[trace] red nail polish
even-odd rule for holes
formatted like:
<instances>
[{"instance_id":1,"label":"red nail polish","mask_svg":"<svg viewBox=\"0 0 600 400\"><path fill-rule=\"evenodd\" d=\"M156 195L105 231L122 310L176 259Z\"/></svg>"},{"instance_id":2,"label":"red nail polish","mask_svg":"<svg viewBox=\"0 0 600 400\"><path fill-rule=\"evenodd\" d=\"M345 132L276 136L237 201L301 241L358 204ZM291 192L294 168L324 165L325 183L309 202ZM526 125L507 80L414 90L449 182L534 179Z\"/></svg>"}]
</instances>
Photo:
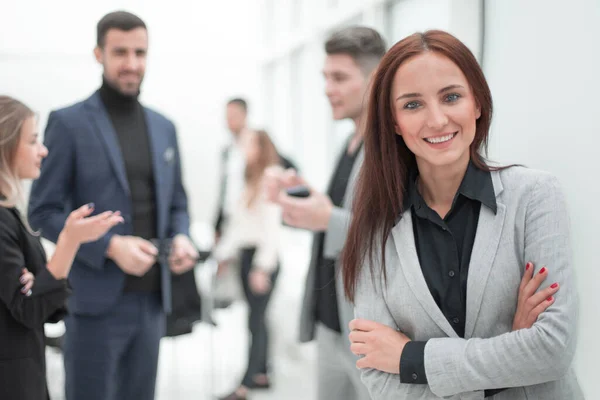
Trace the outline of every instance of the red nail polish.
<instances>
[{"instance_id":1,"label":"red nail polish","mask_svg":"<svg viewBox=\"0 0 600 400\"><path fill-rule=\"evenodd\" d=\"M553 300L553 297L551 296L547 298L548 303L549 302Z\"/></svg>"},{"instance_id":2,"label":"red nail polish","mask_svg":"<svg viewBox=\"0 0 600 400\"><path fill-rule=\"evenodd\" d=\"M559 286L557 285L559 284L555 283L551 285L551 289L552 287L553 289Z\"/></svg>"},{"instance_id":3,"label":"red nail polish","mask_svg":"<svg viewBox=\"0 0 600 400\"><path fill-rule=\"evenodd\" d=\"M544 267L539 271L540 274L544 274L542 273L546 272L546 268Z\"/></svg>"},{"instance_id":4,"label":"red nail polish","mask_svg":"<svg viewBox=\"0 0 600 400\"><path fill-rule=\"evenodd\" d=\"M532 265L529 261L526 265L526 270L530 270L529 269Z\"/></svg>"}]
</instances>

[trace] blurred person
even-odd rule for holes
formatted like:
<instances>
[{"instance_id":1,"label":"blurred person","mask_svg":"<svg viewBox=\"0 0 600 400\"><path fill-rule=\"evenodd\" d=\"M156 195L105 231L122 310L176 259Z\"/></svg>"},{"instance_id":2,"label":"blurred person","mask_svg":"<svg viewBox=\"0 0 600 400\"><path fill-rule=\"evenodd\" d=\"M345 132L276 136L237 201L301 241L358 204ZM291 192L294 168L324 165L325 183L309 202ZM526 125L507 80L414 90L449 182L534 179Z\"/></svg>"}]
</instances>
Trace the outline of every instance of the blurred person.
<instances>
[{"instance_id":1,"label":"blurred person","mask_svg":"<svg viewBox=\"0 0 600 400\"><path fill-rule=\"evenodd\" d=\"M182 274L194 266L197 253L189 237L189 218L186 195L182 182L180 156L175 127L167 118L141 104L138 99L145 72L148 47L148 34L145 23L138 17L128 12L119 11L106 14L97 24L97 45L93 52L103 68L103 80L100 88L89 99L50 113L44 140L50 152L42 165L41 176L32 186L29 208L29 221L48 240L56 242L69 211L93 199L98 213L111 208L121 210L124 222L96 241L80 246L69 277L74 292L68 301L69 313L65 319L66 332L64 346L66 398L72 400L154 399L160 337L165 333L165 314L171 311L171 273ZM173 240L167 251L164 244ZM171 253L168 260L164 251Z\"/></svg>"},{"instance_id":2,"label":"blurred person","mask_svg":"<svg viewBox=\"0 0 600 400\"><path fill-rule=\"evenodd\" d=\"M250 131L247 127L248 107L247 101L242 98L232 98L226 104L226 122L231 135L232 142L225 147L221 154L221 164L220 169L221 173L217 217L214 225L215 237L215 244L228 228L229 218L236 207L244 189L244 172L246 167L245 152L243 148L244 136ZM231 304L235 295L235 287L232 281L237 276L234 271L230 270L230 265L221 264L218 273L219 278L217 282L215 308L225 308ZM285 168L297 168L291 160L279 155L281 165Z\"/></svg>"},{"instance_id":3,"label":"blurred person","mask_svg":"<svg viewBox=\"0 0 600 400\"><path fill-rule=\"evenodd\" d=\"M555 399L583 399L572 365L577 339L577 294L573 274L568 215L564 195L556 178L547 173L519 166L497 166L485 160L492 114L492 97L484 75L472 52L454 36L439 30L413 34L399 42L385 55L373 80L365 131L365 157L357 185L352 219L342 259L345 290L355 305L356 319L350 323L352 351L361 357L357 365L373 399L475 399L492 398L496 400Z\"/></svg>"},{"instance_id":4,"label":"blurred person","mask_svg":"<svg viewBox=\"0 0 600 400\"><path fill-rule=\"evenodd\" d=\"M32 110L19 101L7 96L0 96L0 399L34 400L49 399L46 378L46 368L44 338L44 322L58 322L66 313L65 302L70 292L67 278L77 251L82 243L93 241L124 220L119 212L107 211L91 216L95 209L93 204L86 204L69 213L58 235L57 246L52 258L48 261L38 234L32 231L25 216L19 211L25 201L24 191L20 181L39 178L42 159L47 156L49 150L39 141L36 118Z\"/></svg>"},{"instance_id":5,"label":"blurred person","mask_svg":"<svg viewBox=\"0 0 600 400\"><path fill-rule=\"evenodd\" d=\"M282 207L283 219L287 225L314 231L311 261L308 272L300 323L300 340L305 343L317 338L317 352L318 400L336 400L369 399L366 389L360 380L360 375L355 365L357 359L349 349L348 324L353 317L353 308L344 295L338 259L346 236L355 177L359 171L363 156L361 120L365 117L367 91L371 77L386 49L384 41L377 31L366 27L349 27L334 33L325 43L326 58L323 73L325 80L325 90L335 120L352 119L356 129L341 149L326 194L310 188L310 196L305 199L291 198L283 189L306 183L293 169L283 172L270 169L267 173L267 185L270 198Z\"/></svg>"},{"instance_id":6,"label":"blurred person","mask_svg":"<svg viewBox=\"0 0 600 400\"><path fill-rule=\"evenodd\" d=\"M270 388L268 361L269 336L265 318L266 311L279 272L278 248L281 220L281 213L278 207L267 200L263 185L264 172L268 166L278 166L280 160L274 145L265 130L248 131L242 140L242 146L246 162L244 189L230 217L230 226L221 239L214 251L214 256L223 265L238 259L241 270L241 281L245 297L249 307L249 319L248 324L251 335L251 339L247 369L239 387L221 400L242 400L246 398L249 389Z\"/></svg>"},{"instance_id":7,"label":"blurred person","mask_svg":"<svg viewBox=\"0 0 600 400\"><path fill-rule=\"evenodd\" d=\"M236 206L244 186L244 175L245 167L244 152L242 145L244 134L248 131L247 127L248 105L247 100L240 98L234 98L228 101L226 108L226 116L227 126L231 134L233 142L226 146L221 155L221 178L220 197L218 203L218 210L214 228L217 238L221 235L228 217L232 211ZM290 168L297 169L292 161L279 154L281 166L286 169Z\"/></svg>"},{"instance_id":8,"label":"blurred person","mask_svg":"<svg viewBox=\"0 0 600 400\"><path fill-rule=\"evenodd\" d=\"M218 211L214 229L217 241L222 234L228 218L240 197L244 186L244 172L245 166L244 151L242 147L242 139L246 131L248 106L246 100L239 98L235 98L228 101L226 108L226 116L227 126L231 134L232 142L221 152L221 176L220 197L218 203Z\"/></svg>"}]
</instances>

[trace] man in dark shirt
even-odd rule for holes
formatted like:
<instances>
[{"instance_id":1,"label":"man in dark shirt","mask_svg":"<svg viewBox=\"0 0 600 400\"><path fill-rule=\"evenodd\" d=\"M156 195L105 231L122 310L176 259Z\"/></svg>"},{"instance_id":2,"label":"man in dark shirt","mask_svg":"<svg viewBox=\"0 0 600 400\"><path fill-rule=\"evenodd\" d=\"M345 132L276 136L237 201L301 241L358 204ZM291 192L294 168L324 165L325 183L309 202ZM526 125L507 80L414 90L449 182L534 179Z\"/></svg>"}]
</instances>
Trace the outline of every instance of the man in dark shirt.
<instances>
[{"instance_id":1,"label":"man in dark shirt","mask_svg":"<svg viewBox=\"0 0 600 400\"><path fill-rule=\"evenodd\" d=\"M197 253L189 238L189 219L186 194L182 182L180 157L174 125L164 117L140 104L138 97L145 70L148 39L145 23L135 15L125 12L113 12L102 18L97 26L98 40L94 55L103 67L103 82L100 90L84 101L50 114L44 139L50 153L42 165L41 177L33 184L29 208L29 222L46 238L55 242L69 212L83 203L94 202L96 211L119 210L125 221L98 241L81 246L68 279L74 291L68 302L69 314L65 320L66 330L64 349L66 398L70 400L85 399L89 400L154 399L160 337L165 332L165 314L171 310L171 272L179 274L188 271L195 263ZM165 242L171 244L169 261L163 253Z\"/></svg>"},{"instance_id":2,"label":"man in dark shirt","mask_svg":"<svg viewBox=\"0 0 600 400\"><path fill-rule=\"evenodd\" d=\"M316 339L318 350L318 400L365 400L370 398L360 379L360 375L355 365L357 358L350 352L348 336L348 325L353 316L353 307L346 301L341 284L341 276L339 272L338 257L344 243L350 216L351 195L362 158L362 133L359 128L361 119L365 117L369 79L386 50L384 41L378 33L372 29L363 27L350 27L334 33L324 45L327 55L323 72L325 80L325 92L330 102L334 120L351 119L355 125L355 131L346 142L338 158L326 194L313 190L307 199L296 199L286 195L283 188L305 183L292 170L279 175L274 169L268 172L269 179L268 184L271 199L282 206L284 220L288 225L310 230L315 232L300 326L302 343Z\"/></svg>"}]
</instances>

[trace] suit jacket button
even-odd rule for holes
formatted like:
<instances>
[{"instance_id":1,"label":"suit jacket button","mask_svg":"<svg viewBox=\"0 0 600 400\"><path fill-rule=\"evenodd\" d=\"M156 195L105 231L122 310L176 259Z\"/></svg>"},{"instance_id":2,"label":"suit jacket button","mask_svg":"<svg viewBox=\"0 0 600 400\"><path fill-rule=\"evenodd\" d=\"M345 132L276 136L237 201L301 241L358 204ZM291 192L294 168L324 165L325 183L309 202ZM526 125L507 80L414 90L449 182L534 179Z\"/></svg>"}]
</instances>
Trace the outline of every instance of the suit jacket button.
<instances>
[{"instance_id":1,"label":"suit jacket button","mask_svg":"<svg viewBox=\"0 0 600 400\"><path fill-rule=\"evenodd\" d=\"M418 378L418 377L417 373L413 373L412 376L412 378L415 382Z\"/></svg>"}]
</instances>

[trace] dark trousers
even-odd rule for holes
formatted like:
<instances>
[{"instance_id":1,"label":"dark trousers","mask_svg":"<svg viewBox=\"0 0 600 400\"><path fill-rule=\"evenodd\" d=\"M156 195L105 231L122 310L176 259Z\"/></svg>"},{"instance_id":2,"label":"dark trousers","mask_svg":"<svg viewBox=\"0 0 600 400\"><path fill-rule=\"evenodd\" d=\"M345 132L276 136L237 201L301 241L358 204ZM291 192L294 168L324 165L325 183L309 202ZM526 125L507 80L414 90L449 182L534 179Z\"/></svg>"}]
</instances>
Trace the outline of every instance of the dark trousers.
<instances>
[{"instance_id":1,"label":"dark trousers","mask_svg":"<svg viewBox=\"0 0 600 400\"><path fill-rule=\"evenodd\" d=\"M123 294L116 306L108 313L99 316L69 315L65 318L66 331L64 351L66 400L150 400L154 399L160 340L164 333L166 323L159 293L143 293L129 292Z\"/></svg>"},{"instance_id":2,"label":"dark trousers","mask_svg":"<svg viewBox=\"0 0 600 400\"><path fill-rule=\"evenodd\" d=\"M272 283L269 291L263 294L257 294L253 293L249 285L249 274L252 268L252 262L256 248L248 248L241 251L241 279L244 292L249 308L249 329L251 334L248 365L246 372L242 381L242 385L252 388L254 384L253 379L255 375L267 373L269 337L265 319L266 310L279 272L279 267L272 273L271 278Z\"/></svg>"}]
</instances>

